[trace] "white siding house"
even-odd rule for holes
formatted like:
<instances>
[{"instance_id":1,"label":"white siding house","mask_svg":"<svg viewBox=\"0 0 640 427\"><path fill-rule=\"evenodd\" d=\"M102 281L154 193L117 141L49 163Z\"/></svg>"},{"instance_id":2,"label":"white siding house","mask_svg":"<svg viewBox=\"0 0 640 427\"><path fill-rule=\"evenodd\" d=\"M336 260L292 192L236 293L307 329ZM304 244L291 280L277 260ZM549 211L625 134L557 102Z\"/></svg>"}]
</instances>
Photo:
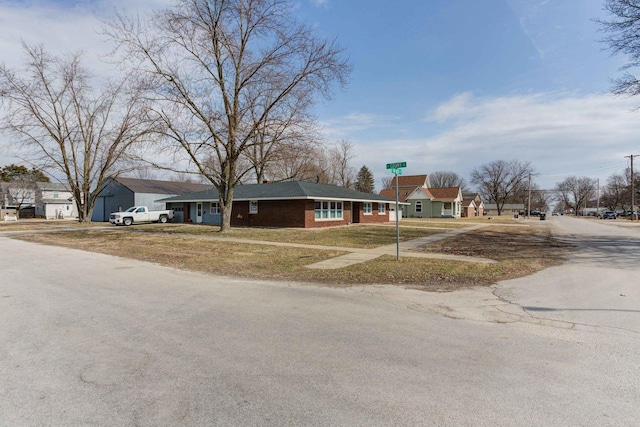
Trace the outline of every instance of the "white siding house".
<instances>
[{"instance_id":1,"label":"white siding house","mask_svg":"<svg viewBox=\"0 0 640 427\"><path fill-rule=\"evenodd\" d=\"M48 219L77 219L78 215L72 193L64 184L59 183L41 182L37 182L35 194L35 213L36 217L42 217Z\"/></svg>"}]
</instances>

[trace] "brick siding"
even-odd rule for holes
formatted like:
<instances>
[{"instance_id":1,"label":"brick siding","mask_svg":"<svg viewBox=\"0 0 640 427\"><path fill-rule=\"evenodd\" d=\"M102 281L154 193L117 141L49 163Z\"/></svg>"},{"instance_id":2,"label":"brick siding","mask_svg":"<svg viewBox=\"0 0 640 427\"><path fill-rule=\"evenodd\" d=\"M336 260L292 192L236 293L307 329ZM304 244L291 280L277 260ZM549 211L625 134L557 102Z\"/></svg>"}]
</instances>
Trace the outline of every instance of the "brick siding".
<instances>
[{"instance_id":1,"label":"brick siding","mask_svg":"<svg viewBox=\"0 0 640 427\"><path fill-rule=\"evenodd\" d=\"M249 202L234 202L231 222L231 226L253 227L282 227L317 228L347 225L351 223L351 202L343 202L343 218L339 220L315 220L315 205L313 200L283 200L281 201L258 201L258 214L249 214ZM371 215L361 214L362 203L355 202L354 207L354 218L361 223L384 223L389 221L389 204L386 205L385 215L378 214L377 203L373 203L373 211Z\"/></svg>"}]
</instances>

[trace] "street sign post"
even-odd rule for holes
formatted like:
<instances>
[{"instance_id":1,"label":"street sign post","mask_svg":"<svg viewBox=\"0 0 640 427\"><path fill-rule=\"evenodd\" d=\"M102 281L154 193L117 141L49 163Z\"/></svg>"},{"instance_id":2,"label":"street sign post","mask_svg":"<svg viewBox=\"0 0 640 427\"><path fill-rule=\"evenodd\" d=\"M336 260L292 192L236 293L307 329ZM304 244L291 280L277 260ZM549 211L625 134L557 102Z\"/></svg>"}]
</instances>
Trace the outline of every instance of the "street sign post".
<instances>
[{"instance_id":1,"label":"street sign post","mask_svg":"<svg viewBox=\"0 0 640 427\"><path fill-rule=\"evenodd\" d=\"M395 220L396 224L396 239L397 255L396 259L399 260L400 258L400 246L399 223L399 198L398 179L398 175L402 175L402 168L406 167L406 162L398 162L394 163L390 163L386 164L386 169L390 169L393 174L395 175L396 189Z\"/></svg>"},{"instance_id":2,"label":"street sign post","mask_svg":"<svg viewBox=\"0 0 640 427\"><path fill-rule=\"evenodd\" d=\"M392 163L386 164L386 169L398 169L406 167L406 162L395 162L397 163Z\"/></svg>"}]
</instances>

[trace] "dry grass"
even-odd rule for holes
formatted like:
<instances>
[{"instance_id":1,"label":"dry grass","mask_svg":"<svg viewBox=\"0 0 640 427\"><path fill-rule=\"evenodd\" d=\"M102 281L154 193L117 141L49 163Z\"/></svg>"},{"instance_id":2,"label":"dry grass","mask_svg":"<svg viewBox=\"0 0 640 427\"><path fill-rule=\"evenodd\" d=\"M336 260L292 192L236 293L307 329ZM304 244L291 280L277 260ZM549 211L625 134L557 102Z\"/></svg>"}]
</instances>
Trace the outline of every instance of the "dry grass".
<instances>
[{"instance_id":1,"label":"dry grass","mask_svg":"<svg viewBox=\"0 0 640 427\"><path fill-rule=\"evenodd\" d=\"M354 225L342 227L336 227L321 229L280 229L258 228L233 228L227 233L218 233L219 227L215 226L201 225L171 224L152 224L144 227L138 226L130 229L136 231L154 233L161 232L176 235L203 236L213 236L217 238L240 239L247 239L273 242L307 244L325 246L353 248L374 248L380 246L394 244L396 240L396 232L394 226L380 226ZM414 239L446 231L442 229L403 227L400 233L401 241Z\"/></svg>"},{"instance_id":2,"label":"dry grass","mask_svg":"<svg viewBox=\"0 0 640 427\"><path fill-rule=\"evenodd\" d=\"M335 270L307 270L306 265L344 254L339 248L332 250L306 249L258 244L250 244L207 238L232 237L271 241L320 244L328 246L358 247L394 243L395 229L391 227L350 227L322 230L274 230L236 229L227 234L214 233L210 227L171 225L165 226L158 225L122 227L107 230L81 230L69 232L20 235L20 239L53 245L63 246L153 262L167 266L213 274L260 279L320 283L332 286L346 286L366 284L390 284L431 291L447 291L470 286L489 285L501 280L527 275L560 262L562 257L570 248L554 239L545 227L520 227L492 226L431 244L422 251L486 257L498 260L498 264L479 264L467 262L404 257L399 262L393 256L386 256L367 262ZM414 231L416 238L434 231L419 228ZM404 229L400 232L406 239L410 229Z\"/></svg>"},{"instance_id":3,"label":"dry grass","mask_svg":"<svg viewBox=\"0 0 640 427\"><path fill-rule=\"evenodd\" d=\"M76 220L56 220L34 219L21 219L17 221L4 221L0 219L0 232L24 231L49 230L73 228L82 227L82 228L91 227L101 227L105 226L105 223L80 223Z\"/></svg>"}]
</instances>

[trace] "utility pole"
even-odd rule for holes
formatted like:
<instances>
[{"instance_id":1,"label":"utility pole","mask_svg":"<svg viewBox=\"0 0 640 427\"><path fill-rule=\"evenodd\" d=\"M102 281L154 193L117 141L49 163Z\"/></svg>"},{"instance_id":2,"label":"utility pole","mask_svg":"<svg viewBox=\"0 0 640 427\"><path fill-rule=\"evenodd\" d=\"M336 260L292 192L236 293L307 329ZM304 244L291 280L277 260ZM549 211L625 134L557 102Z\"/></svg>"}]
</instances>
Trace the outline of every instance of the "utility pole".
<instances>
[{"instance_id":1,"label":"utility pole","mask_svg":"<svg viewBox=\"0 0 640 427\"><path fill-rule=\"evenodd\" d=\"M599 202L600 200L600 189L599 178L597 178L597 204L596 215L599 216L600 216Z\"/></svg>"},{"instance_id":2,"label":"utility pole","mask_svg":"<svg viewBox=\"0 0 640 427\"><path fill-rule=\"evenodd\" d=\"M528 200L527 215L527 219L530 219L531 203L531 173L529 173L528 176Z\"/></svg>"},{"instance_id":3,"label":"utility pole","mask_svg":"<svg viewBox=\"0 0 640 427\"><path fill-rule=\"evenodd\" d=\"M630 158L630 162L631 184L631 206L632 216L631 220L633 221L636 219L635 198L635 188L634 177L633 160L636 155L631 154L633 155L625 156L626 157Z\"/></svg>"}]
</instances>

